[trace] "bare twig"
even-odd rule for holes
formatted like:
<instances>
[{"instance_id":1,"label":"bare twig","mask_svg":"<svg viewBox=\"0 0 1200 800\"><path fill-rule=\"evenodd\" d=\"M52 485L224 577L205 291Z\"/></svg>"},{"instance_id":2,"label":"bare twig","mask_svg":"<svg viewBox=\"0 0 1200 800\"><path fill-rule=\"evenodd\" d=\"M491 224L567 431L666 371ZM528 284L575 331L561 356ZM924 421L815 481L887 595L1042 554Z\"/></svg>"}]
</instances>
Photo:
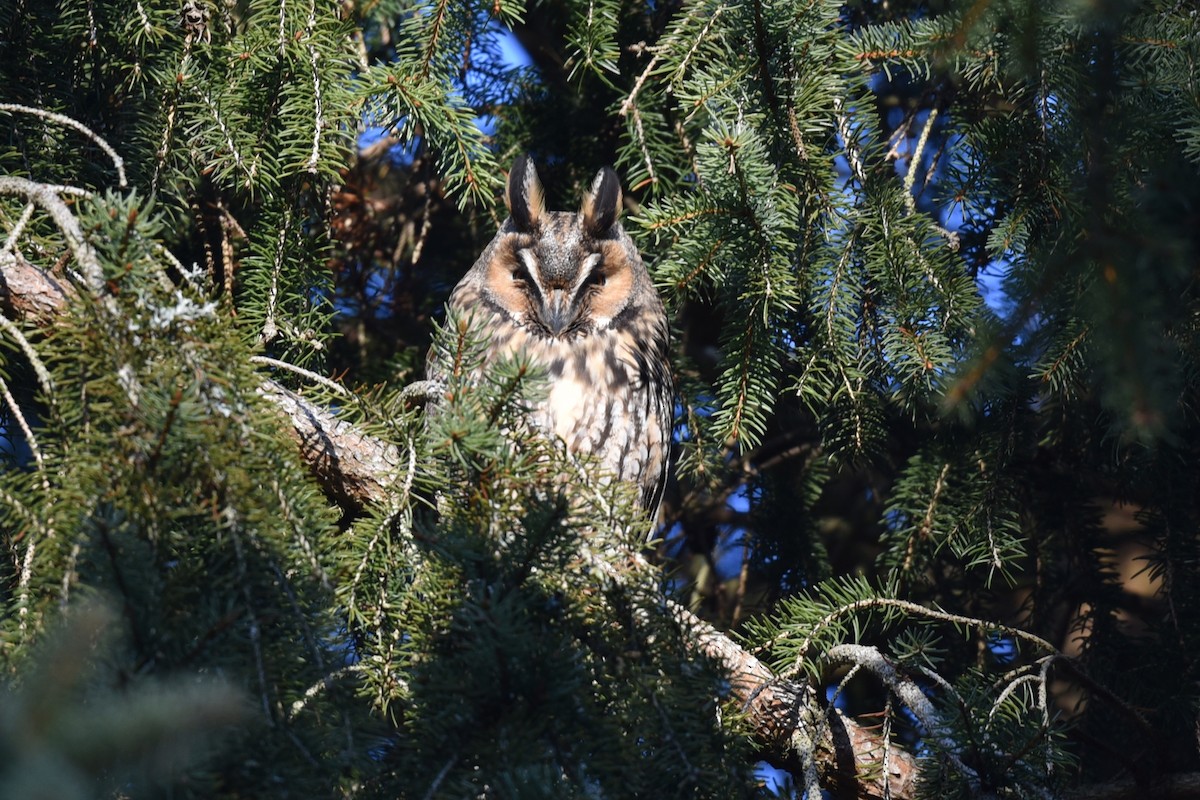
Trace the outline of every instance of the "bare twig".
<instances>
[{"instance_id":1,"label":"bare twig","mask_svg":"<svg viewBox=\"0 0 1200 800\"><path fill-rule=\"evenodd\" d=\"M333 391L343 397L353 397L352 393L342 385L309 370L277 359L265 356L252 356L249 361L290 371Z\"/></svg>"},{"instance_id":2,"label":"bare twig","mask_svg":"<svg viewBox=\"0 0 1200 800\"><path fill-rule=\"evenodd\" d=\"M10 230L9 234L2 249L0 249L0 254L7 255L13 252L17 242L23 233L26 226L31 218L36 206L33 202L28 202L17 221Z\"/></svg>"},{"instance_id":3,"label":"bare twig","mask_svg":"<svg viewBox=\"0 0 1200 800\"><path fill-rule=\"evenodd\" d=\"M127 187L127 182L123 159L104 139L85 125L65 115L19 104L0 103L0 111L11 113L23 113L40 117L74 129L82 133L93 141L111 158L118 175L118 185L122 188Z\"/></svg>"},{"instance_id":4,"label":"bare twig","mask_svg":"<svg viewBox=\"0 0 1200 800\"><path fill-rule=\"evenodd\" d=\"M457 755L449 758L438 772L428 790L424 796L425 800L430 800L437 796L437 791L445 778L458 759Z\"/></svg>"},{"instance_id":5,"label":"bare twig","mask_svg":"<svg viewBox=\"0 0 1200 800\"><path fill-rule=\"evenodd\" d=\"M22 432L39 471L42 475L42 484L44 489L49 490L49 484L45 472L45 467L42 455L36 439L18 404L10 391L6 381L0 376L0 394L16 420Z\"/></svg>"},{"instance_id":6,"label":"bare twig","mask_svg":"<svg viewBox=\"0 0 1200 800\"><path fill-rule=\"evenodd\" d=\"M29 361L49 401L53 403L55 396L54 384L48 370L32 345L16 325L0 314L0 328L13 339Z\"/></svg>"}]
</instances>

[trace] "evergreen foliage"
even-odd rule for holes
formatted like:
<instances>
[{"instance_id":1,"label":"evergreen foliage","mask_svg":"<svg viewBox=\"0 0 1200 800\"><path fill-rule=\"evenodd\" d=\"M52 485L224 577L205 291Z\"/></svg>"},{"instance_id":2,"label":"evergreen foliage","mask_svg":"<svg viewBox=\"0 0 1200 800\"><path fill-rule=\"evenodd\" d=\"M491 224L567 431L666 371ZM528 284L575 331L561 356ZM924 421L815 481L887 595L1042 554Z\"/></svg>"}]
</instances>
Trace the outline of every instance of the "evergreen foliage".
<instances>
[{"instance_id":1,"label":"evergreen foliage","mask_svg":"<svg viewBox=\"0 0 1200 800\"><path fill-rule=\"evenodd\" d=\"M437 796L461 797L492 793L519 797L665 796L726 798L746 795L748 764L743 743L720 722L724 690L713 665L697 654L667 614L649 566L630 567L645 526L630 488L596 480L594 467L532 432L524 411L546 384L525 362L507 362L476 383L484 344L467 320L451 319L433 345L443 363L456 365L445 389L446 401L433 412L424 444L409 443L408 473L399 479L407 489L423 481L436 491L437 519L403 504L360 519L342 550L353 579L341 587L366 692L376 709L402 731L377 754L381 773L369 784L371 796L392 796L397 787L424 787Z\"/></svg>"},{"instance_id":2,"label":"evergreen foliage","mask_svg":"<svg viewBox=\"0 0 1200 800\"><path fill-rule=\"evenodd\" d=\"M1195 738L1200 620L1197 220L1200 186L1200 21L1187 3L702 1L641 4L625 0L301 2L290 0L18 0L0 5L0 265L7 279L0 333L0 549L0 794L43 789L65 797L765 797L756 758L791 771L781 793L815 792L817 746L797 732L783 752L763 745L749 702L675 602L681 602L769 662L781 686L809 685L848 715L876 715L879 736L920 755L920 783L902 796L1041 796L1127 778L1147 789L1165 775L1200 772ZM518 360L479 374L480 328L442 313L443 300L503 218L503 167L522 151L534 155L556 208L572 207L596 168L613 163L624 178L628 221L672 316L679 402L677 473L665 496L656 567L639 557L644 521L627 491L531 428L521 412L547 381ZM387 498L364 506L322 493L272 394L283 385L388 452ZM12 275L34 269L58 287L31 311ZM427 353L450 367L448 385L413 390ZM152 769L158 743L183 757L179 769ZM531 63L504 62L502 40L511 34Z\"/></svg>"}]
</instances>

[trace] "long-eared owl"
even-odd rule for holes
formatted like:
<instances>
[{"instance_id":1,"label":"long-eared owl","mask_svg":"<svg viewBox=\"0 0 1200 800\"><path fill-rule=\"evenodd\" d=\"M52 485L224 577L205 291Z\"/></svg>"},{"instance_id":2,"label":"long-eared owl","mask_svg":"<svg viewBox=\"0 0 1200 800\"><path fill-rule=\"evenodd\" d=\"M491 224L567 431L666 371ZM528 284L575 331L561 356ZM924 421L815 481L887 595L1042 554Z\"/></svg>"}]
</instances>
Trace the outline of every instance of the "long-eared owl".
<instances>
[{"instance_id":1,"label":"long-eared owl","mask_svg":"<svg viewBox=\"0 0 1200 800\"><path fill-rule=\"evenodd\" d=\"M483 315L490 342L485 362L522 353L546 371L549 382L547 399L534 411L536 425L561 438L572 452L593 454L604 471L639 488L641 504L653 517L658 512L670 449L674 391L667 361L669 332L666 314L636 247L619 222L623 194L616 173L606 167L596 175L578 213L546 211L542 185L530 159L518 156L508 176L506 200L511 214L451 295L449 305L459 312Z\"/></svg>"}]
</instances>

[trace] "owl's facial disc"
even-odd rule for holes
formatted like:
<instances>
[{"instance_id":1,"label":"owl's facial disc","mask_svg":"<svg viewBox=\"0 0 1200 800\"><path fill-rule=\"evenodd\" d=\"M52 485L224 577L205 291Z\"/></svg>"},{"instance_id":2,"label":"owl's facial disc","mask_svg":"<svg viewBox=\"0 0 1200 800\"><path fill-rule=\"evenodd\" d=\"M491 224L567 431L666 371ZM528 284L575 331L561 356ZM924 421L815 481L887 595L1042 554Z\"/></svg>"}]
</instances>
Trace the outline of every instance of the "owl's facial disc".
<instances>
[{"instance_id":1,"label":"owl's facial disc","mask_svg":"<svg viewBox=\"0 0 1200 800\"><path fill-rule=\"evenodd\" d=\"M487 299L517 324L543 337L562 340L573 339L606 330L630 302L633 288L633 272L624 246L613 238L597 238L588 234L586 215L544 211L534 232L524 232L518 229L507 233L507 240L487 267L485 286Z\"/></svg>"}]
</instances>

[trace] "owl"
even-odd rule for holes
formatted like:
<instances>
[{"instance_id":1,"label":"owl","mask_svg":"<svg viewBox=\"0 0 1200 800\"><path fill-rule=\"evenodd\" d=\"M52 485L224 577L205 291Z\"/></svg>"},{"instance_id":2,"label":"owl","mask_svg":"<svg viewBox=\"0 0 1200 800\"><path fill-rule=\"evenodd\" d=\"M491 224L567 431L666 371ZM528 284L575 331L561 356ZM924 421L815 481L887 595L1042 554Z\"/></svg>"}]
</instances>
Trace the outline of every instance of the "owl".
<instances>
[{"instance_id":1,"label":"owl","mask_svg":"<svg viewBox=\"0 0 1200 800\"><path fill-rule=\"evenodd\" d=\"M617 174L605 167L596 175L577 213L546 211L542 186L531 159L518 156L509 174L505 196L510 215L449 298L451 309L483 317L487 346L484 363L521 354L546 371L549 394L532 410L536 426L561 439L571 452L591 454L604 472L637 488L642 508L655 517L666 476L671 439L673 388L668 362L669 327L664 309L634 243L618 222L623 198Z\"/></svg>"}]
</instances>

